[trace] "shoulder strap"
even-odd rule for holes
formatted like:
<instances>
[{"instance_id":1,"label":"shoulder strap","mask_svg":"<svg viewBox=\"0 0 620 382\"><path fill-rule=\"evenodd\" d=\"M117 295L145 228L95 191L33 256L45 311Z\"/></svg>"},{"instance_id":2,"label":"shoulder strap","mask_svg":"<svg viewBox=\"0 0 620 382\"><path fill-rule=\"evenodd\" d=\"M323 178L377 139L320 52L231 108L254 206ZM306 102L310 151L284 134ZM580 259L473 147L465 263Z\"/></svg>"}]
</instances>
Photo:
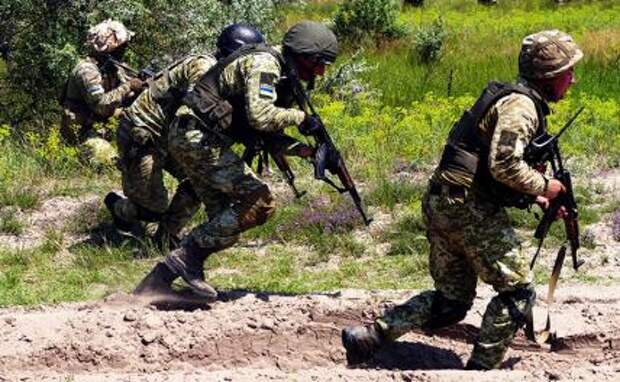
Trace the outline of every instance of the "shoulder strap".
<instances>
[{"instance_id":1,"label":"shoulder strap","mask_svg":"<svg viewBox=\"0 0 620 382\"><path fill-rule=\"evenodd\" d=\"M473 123L473 127L478 126L480 120L484 117L491 106L500 99L510 94L515 93L522 94L532 99L536 108L539 123L536 136L546 131L546 117L549 113L549 108L547 104L536 91L521 84L513 84L490 81L480 97L469 111Z\"/></svg>"}]
</instances>

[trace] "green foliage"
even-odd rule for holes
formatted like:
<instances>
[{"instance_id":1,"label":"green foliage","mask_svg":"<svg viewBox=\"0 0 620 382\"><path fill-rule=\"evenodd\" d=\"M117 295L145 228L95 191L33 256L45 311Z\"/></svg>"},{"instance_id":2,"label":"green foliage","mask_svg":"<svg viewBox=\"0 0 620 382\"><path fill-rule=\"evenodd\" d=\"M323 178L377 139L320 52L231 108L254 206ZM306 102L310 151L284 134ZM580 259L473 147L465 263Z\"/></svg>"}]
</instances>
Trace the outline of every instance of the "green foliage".
<instances>
[{"instance_id":1,"label":"green foliage","mask_svg":"<svg viewBox=\"0 0 620 382\"><path fill-rule=\"evenodd\" d=\"M399 0L346 0L337 11L334 17L335 30L338 36L352 43L357 43L366 38L398 37L404 35L404 28L396 22L400 11L401 4Z\"/></svg>"},{"instance_id":2,"label":"green foliage","mask_svg":"<svg viewBox=\"0 0 620 382\"><path fill-rule=\"evenodd\" d=\"M413 49L416 57L418 58L421 63L428 64L433 63L439 59L444 42L448 34L442 19L438 17L430 26L418 28L413 35L415 44Z\"/></svg>"},{"instance_id":3,"label":"green foliage","mask_svg":"<svg viewBox=\"0 0 620 382\"><path fill-rule=\"evenodd\" d=\"M12 52L5 81L10 93L5 98L0 91L0 110L6 109L9 113L0 115L0 123L35 119L49 122L58 108L57 100L69 72L80 55L87 53L84 41L89 27L108 18L120 20L136 33L127 56L134 65L142 66L154 59L163 64L190 52L210 52L213 48L213 43L221 28L229 23L242 20L256 25L267 35L271 34L277 21L274 9L279 0L233 0L229 2L214 0L195 1L191 0L168 1L164 0L135 0L129 1L105 0L96 2L81 0L66 2L35 0L17 0L0 4L0 13L4 20L10 20L10 26L5 26L15 33L0 35L10 37L8 42Z\"/></svg>"}]
</instances>

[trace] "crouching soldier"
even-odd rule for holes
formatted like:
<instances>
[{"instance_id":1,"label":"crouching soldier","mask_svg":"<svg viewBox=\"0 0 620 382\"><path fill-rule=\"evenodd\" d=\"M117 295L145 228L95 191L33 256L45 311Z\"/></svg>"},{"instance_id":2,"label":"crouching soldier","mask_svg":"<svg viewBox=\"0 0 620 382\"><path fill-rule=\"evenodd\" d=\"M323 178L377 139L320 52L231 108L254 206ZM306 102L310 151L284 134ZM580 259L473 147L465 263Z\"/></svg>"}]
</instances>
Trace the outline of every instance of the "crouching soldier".
<instances>
[{"instance_id":1,"label":"crouching soldier","mask_svg":"<svg viewBox=\"0 0 620 382\"><path fill-rule=\"evenodd\" d=\"M113 63L121 62L125 51L133 33L118 21L107 20L89 29L86 43L90 51L87 57L81 59L72 71L64 89L61 99L63 110L61 125L61 134L67 144L79 146L86 161L96 165L114 165L117 157L116 151L109 141L111 136L103 127L110 117L120 115L121 108L129 103L144 87L144 82L137 78L133 78L120 66Z\"/></svg>"},{"instance_id":2,"label":"crouching soldier","mask_svg":"<svg viewBox=\"0 0 620 382\"><path fill-rule=\"evenodd\" d=\"M247 24L232 24L224 29L219 36L215 55L195 55L186 57L173 64L160 73L150 82L149 86L123 113L117 135L117 142L120 153L123 191L126 199L113 192L107 195L104 201L114 220L116 227L125 231L130 230L132 224L139 221L158 222L159 225L153 239L158 246L174 248L178 245L180 231L189 221L200 206L200 202L182 168L170 153L168 147L168 139L169 127L184 96L194 87L195 83L213 67L219 58L225 57L243 45L263 43L265 38L260 31ZM164 170L180 182L170 202L167 190L164 185Z\"/></svg>"},{"instance_id":3,"label":"crouching soldier","mask_svg":"<svg viewBox=\"0 0 620 382\"><path fill-rule=\"evenodd\" d=\"M291 125L298 126L303 133L315 126L316 121L301 110L277 102L279 95L291 94L300 79L311 83L317 75L323 75L326 66L335 60L338 50L338 43L334 34L325 26L319 23L305 21L295 25L285 34L281 48L261 44L245 46L219 62L197 84L194 89L185 99L171 128L168 145L171 154L182 167L201 201L207 206L209 219L195 228L183 239L181 247L173 251L147 275L137 288L136 294L169 289L173 280L180 276L198 294L209 301L216 299L217 291L205 281L203 265L208 256L236 244L241 233L265 222L274 213L274 200L269 188L230 147L239 140L239 133L250 132L276 133Z\"/></svg>"}]
</instances>

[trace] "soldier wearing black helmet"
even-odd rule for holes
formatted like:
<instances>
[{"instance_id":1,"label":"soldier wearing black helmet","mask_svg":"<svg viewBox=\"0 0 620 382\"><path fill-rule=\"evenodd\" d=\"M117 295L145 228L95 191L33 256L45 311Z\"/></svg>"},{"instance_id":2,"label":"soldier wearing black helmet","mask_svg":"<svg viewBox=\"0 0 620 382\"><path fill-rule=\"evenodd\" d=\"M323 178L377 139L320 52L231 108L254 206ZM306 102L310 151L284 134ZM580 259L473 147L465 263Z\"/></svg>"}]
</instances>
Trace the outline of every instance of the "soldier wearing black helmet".
<instances>
[{"instance_id":1,"label":"soldier wearing black helmet","mask_svg":"<svg viewBox=\"0 0 620 382\"><path fill-rule=\"evenodd\" d=\"M178 236L181 230L201 205L183 171L168 151L168 126L172 121L183 97L206 72L217 63L216 56L222 58L244 44L252 44L264 42L263 34L252 26L245 24L233 24L224 29L219 36L215 55L194 55L188 56L171 65L156 76L147 89L123 113L120 126L117 132L117 142L121 157L119 165L123 175L123 189L126 199L113 192L107 195L104 201L112 216L117 227L122 230L129 230L132 224L139 221L160 222L154 238L158 245L174 247L178 241ZM164 184L163 175L164 170L181 182L170 202Z\"/></svg>"},{"instance_id":2,"label":"soldier wearing black helmet","mask_svg":"<svg viewBox=\"0 0 620 382\"><path fill-rule=\"evenodd\" d=\"M182 277L196 293L211 301L217 298L217 291L204 280L203 263L211 254L234 245L242 232L265 222L274 213L274 200L268 185L260 179L230 147L239 140L236 131L241 128L251 132L276 133L291 125L297 126L304 133L316 126L314 119L292 105L291 88L300 80L312 82L317 75L323 75L326 66L335 60L338 52L338 43L334 34L325 25L315 22L305 21L292 26L284 37L282 47L259 45L243 47L222 60L197 83L194 89L184 100L185 105L179 109L176 121L172 124L169 139L169 149L173 157L183 168L201 201L208 207L209 219L195 228L183 239L181 247L171 252L164 261L158 264L136 289L136 293L167 290L176 277Z\"/></svg>"}]
</instances>

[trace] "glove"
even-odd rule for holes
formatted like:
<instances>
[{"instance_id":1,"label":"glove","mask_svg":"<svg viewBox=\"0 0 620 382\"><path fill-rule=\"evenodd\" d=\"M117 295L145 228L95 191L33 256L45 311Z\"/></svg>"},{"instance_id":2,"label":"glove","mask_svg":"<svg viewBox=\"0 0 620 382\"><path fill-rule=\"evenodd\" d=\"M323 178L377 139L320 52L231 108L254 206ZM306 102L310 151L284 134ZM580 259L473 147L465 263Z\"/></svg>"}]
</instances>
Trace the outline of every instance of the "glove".
<instances>
[{"instance_id":1,"label":"glove","mask_svg":"<svg viewBox=\"0 0 620 382\"><path fill-rule=\"evenodd\" d=\"M141 92L145 86L145 82L138 78L132 78L129 82L130 90L136 93Z\"/></svg>"},{"instance_id":2,"label":"glove","mask_svg":"<svg viewBox=\"0 0 620 382\"><path fill-rule=\"evenodd\" d=\"M315 134L321 126L321 122L318 116L312 115L306 115L305 119L301 123L298 127L299 132L303 135L307 136Z\"/></svg>"}]
</instances>

